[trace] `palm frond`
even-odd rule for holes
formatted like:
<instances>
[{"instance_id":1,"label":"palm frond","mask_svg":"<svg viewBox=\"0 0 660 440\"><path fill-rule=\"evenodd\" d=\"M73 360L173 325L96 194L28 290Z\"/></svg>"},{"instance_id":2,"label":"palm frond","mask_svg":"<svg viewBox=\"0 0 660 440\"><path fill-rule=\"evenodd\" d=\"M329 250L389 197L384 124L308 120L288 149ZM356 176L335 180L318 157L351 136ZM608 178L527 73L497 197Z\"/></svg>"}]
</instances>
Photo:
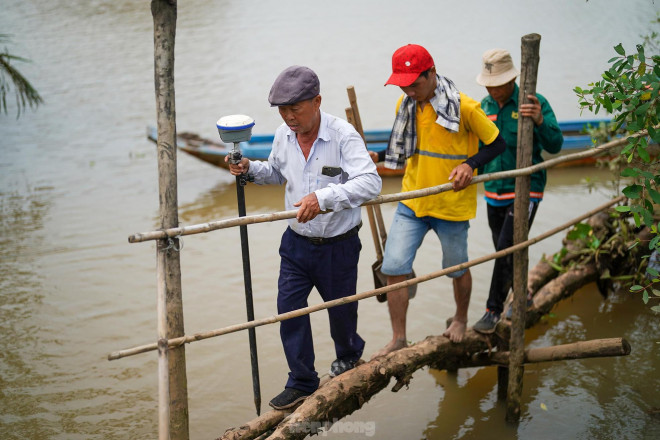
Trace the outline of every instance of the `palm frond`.
<instances>
[{"instance_id":1,"label":"palm frond","mask_svg":"<svg viewBox=\"0 0 660 440\"><path fill-rule=\"evenodd\" d=\"M15 91L17 110L17 119L26 107L35 108L44 102L42 98L36 90L30 83L11 63L14 62L30 62L29 60L9 53L5 47L5 52L0 53L0 112L8 113L7 106L7 95L11 93L12 85ZM0 34L0 42L9 42L11 39L8 34Z\"/></svg>"}]
</instances>

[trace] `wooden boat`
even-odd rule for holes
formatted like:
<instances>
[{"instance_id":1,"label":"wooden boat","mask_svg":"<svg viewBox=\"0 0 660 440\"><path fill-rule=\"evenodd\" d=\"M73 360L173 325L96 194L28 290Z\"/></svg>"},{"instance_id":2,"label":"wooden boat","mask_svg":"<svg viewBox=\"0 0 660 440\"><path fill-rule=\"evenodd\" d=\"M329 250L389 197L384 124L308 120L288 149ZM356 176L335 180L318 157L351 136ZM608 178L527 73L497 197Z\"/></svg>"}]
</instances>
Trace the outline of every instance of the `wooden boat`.
<instances>
[{"instance_id":1,"label":"wooden boat","mask_svg":"<svg viewBox=\"0 0 660 440\"><path fill-rule=\"evenodd\" d=\"M193 133L184 132L177 135L177 147L182 151L212 165L228 169L228 165L225 161L225 156L233 149L233 145L226 145L222 142L203 138ZM591 126L597 126L602 122L610 122L602 118L593 120L571 120L559 122L564 138L562 153L572 153L588 148L593 145L590 135L586 134L586 127ZM243 156L253 160L267 160L270 153L274 135L252 135L250 141L240 143L239 147ZM384 150L387 146L391 130L374 130L365 132L368 150L378 152ZM399 176L403 175L403 170L394 170L386 168L380 163L377 168L379 175L384 177L393 176ZM157 129L150 126L147 130L147 136L151 141L157 142ZM576 163L568 162L562 166L578 165L595 162L596 158L588 158Z\"/></svg>"}]
</instances>

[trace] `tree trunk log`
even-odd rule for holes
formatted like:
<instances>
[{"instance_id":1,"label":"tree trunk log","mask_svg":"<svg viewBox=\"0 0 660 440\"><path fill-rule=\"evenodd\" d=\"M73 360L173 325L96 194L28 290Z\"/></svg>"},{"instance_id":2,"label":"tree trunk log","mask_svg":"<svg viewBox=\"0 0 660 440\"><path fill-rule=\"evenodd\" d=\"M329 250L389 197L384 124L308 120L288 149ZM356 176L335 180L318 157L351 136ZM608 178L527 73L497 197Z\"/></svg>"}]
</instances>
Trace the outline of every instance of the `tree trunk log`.
<instances>
[{"instance_id":1,"label":"tree trunk log","mask_svg":"<svg viewBox=\"0 0 660 440\"><path fill-rule=\"evenodd\" d=\"M629 343L624 338L610 338L585 341L549 347L536 348L525 350L523 361L525 364L530 363L535 363L589 358L596 357L624 356L630 354L631 348ZM461 367L477 367L497 365L506 365L509 361L509 352L482 352L474 354L469 362Z\"/></svg>"}]
</instances>

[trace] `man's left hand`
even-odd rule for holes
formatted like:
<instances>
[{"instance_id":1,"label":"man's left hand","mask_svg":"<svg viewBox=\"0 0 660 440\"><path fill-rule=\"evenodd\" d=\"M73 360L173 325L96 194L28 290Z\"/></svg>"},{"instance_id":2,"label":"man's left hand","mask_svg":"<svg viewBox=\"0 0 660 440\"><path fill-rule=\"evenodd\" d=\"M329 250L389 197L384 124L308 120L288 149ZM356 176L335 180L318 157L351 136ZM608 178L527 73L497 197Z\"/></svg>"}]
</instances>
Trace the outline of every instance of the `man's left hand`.
<instances>
[{"instance_id":1,"label":"man's left hand","mask_svg":"<svg viewBox=\"0 0 660 440\"><path fill-rule=\"evenodd\" d=\"M453 178L452 187L455 192L463 189L468 186L471 182L473 177L473 170L467 163L463 163L452 170L449 176L450 182Z\"/></svg>"},{"instance_id":2,"label":"man's left hand","mask_svg":"<svg viewBox=\"0 0 660 440\"><path fill-rule=\"evenodd\" d=\"M293 204L294 207L299 207L296 218L299 223L305 223L313 219L321 212L320 208L316 194L312 192L304 197L298 202Z\"/></svg>"},{"instance_id":3,"label":"man's left hand","mask_svg":"<svg viewBox=\"0 0 660 440\"><path fill-rule=\"evenodd\" d=\"M519 114L522 116L531 117L534 122L536 126L540 126L543 122L543 115L541 109L541 105L537 97L533 95L529 95L527 96L531 103L525 104L521 104L519 107Z\"/></svg>"}]
</instances>

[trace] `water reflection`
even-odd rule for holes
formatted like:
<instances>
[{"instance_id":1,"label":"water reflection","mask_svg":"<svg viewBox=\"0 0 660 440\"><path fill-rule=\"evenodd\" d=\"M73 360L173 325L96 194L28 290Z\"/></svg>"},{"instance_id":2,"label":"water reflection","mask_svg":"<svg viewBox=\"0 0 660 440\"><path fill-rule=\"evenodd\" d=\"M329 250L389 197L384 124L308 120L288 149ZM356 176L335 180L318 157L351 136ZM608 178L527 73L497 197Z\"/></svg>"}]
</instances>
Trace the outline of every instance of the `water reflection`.
<instances>
[{"instance_id":1,"label":"water reflection","mask_svg":"<svg viewBox=\"0 0 660 440\"><path fill-rule=\"evenodd\" d=\"M429 423L424 433L425 439L538 438L586 438L655 439L660 435L660 418L654 405L660 386L655 365L657 360L647 352L655 343L652 337L660 332L660 322L639 299L633 301L627 293L617 293L603 303L607 305L606 310L598 307L602 299L595 286L591 285L580 290L569 300L556 306L552 313L526 333L526 346L530 348L564 344L584 340L617 337L623 337L632 344L630 356L622 357L551 362L527 365L524 376L520 424L512 425L505 423L506 402L497 400L496 367L462 370L455 374L431 370L440 398L436 419Z\"/></svg>"},{"instance_id":2,"label":"water reflection","mask_svg":"<svg viewBox=\"0 0 660 440\"><path fill-rule=\"evenodd\" d=\"M189 224L238 216L237 207L237 197L235 183L229 183L222 181L211 189L203 192L192 202L181 204L179 209L180 221ZM262 185L248 184L245 188L245 199L247 215L270 213L284 210L284 186L274 185Z\"/></svg>"},{"instance_id":3,"label":"water reflection","mask_svg":"<svg viewBox=\"0 0 660 440\"><path fill-rule=\"evenodd\" d=\"M34 438L54 432L29 420L44 413L39 395L28 391L39 389L48 381L48 377L38 371L37 365L43 360L40 348L45 343L39 338L40 322L35 317L43 303L42 285L43 281L31 252L43 246L43 237L39 233L49 209L49 195L51 188L34 188L29 185L12 182L0 196L0 332L3 336L0 340L0 408L4 408L0 416L1 425L15 431L36 434Z\"/></svg>"}]
</instances>

